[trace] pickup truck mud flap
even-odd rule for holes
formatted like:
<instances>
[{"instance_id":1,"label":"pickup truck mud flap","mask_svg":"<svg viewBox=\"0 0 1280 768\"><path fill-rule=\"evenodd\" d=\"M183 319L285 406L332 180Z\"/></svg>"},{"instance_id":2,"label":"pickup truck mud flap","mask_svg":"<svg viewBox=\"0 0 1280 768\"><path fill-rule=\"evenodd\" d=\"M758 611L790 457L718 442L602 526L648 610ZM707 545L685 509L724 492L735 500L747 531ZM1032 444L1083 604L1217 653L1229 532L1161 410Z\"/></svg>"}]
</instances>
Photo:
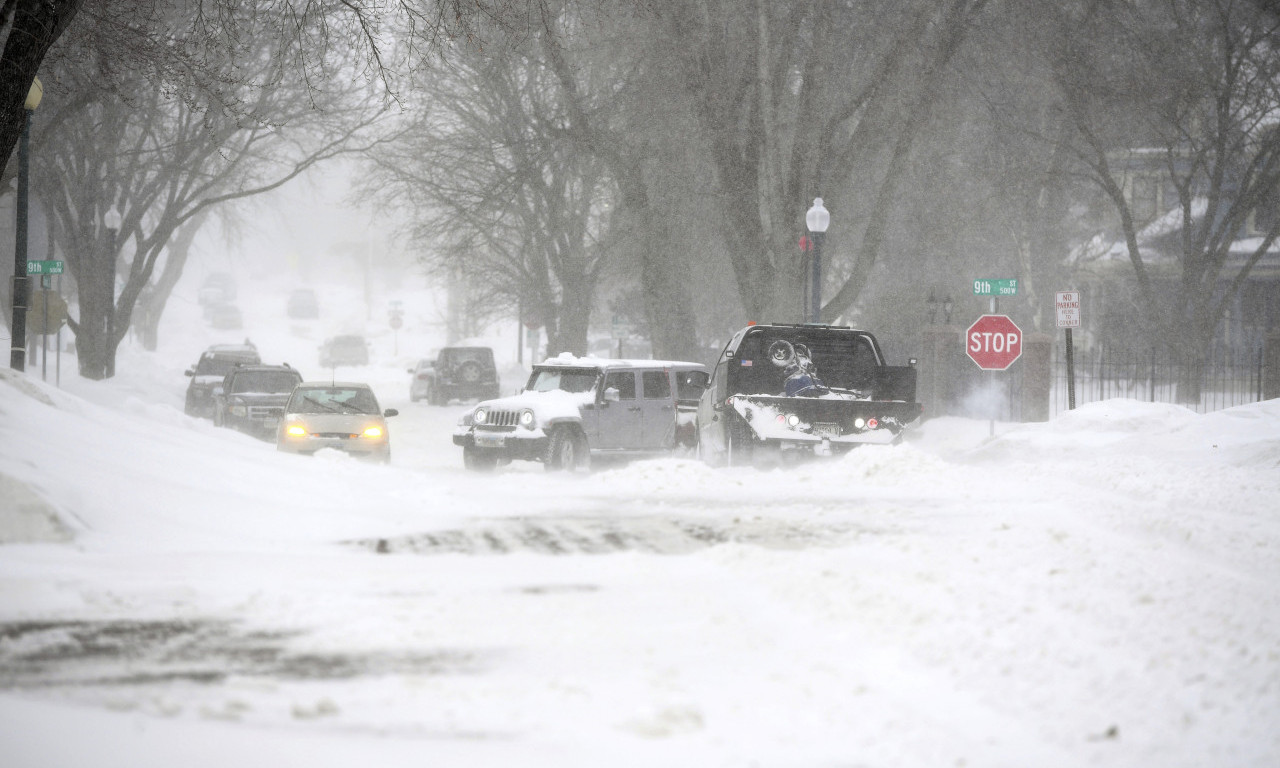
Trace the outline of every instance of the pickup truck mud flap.
<instances>
[{"instance_id":1,"label":"pickup truck mud flap","mask_svg":"<svg viewBox=\"0 0 1280 768\"><path fill-rule=\"evenodd\" d=\"M886 444L895 440L906 426L921 415L922 405L917 402L850 399L839 397L790 397L759 395L733 395L728 400L728 404L750 427L759 439L798 443L822 444L825 440L833 444L868 443Z\"/></svg>"}]
</instances>

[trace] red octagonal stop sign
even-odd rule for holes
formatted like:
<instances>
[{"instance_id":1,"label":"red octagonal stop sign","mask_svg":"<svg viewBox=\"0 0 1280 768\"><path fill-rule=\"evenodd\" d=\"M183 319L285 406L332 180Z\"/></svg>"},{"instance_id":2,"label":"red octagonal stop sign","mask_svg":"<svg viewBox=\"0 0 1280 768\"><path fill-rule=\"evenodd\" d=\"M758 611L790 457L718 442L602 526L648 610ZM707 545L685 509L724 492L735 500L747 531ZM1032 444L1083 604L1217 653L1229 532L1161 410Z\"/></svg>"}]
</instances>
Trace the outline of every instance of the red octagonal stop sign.
<instances>
[{"instance_id":1,"label":"red octagonal stop sign","mask_svg":"<svg viewBox=\"0 0 1280 768\"><path fill-rule=\"evenodd\" d=\"M968 355L980 368L988 370L1006 370L1022 353L1022 333L1009 317L1002 315L984 315L970 326L965 335L966 351Z\"/></svg>"}]
</instances>

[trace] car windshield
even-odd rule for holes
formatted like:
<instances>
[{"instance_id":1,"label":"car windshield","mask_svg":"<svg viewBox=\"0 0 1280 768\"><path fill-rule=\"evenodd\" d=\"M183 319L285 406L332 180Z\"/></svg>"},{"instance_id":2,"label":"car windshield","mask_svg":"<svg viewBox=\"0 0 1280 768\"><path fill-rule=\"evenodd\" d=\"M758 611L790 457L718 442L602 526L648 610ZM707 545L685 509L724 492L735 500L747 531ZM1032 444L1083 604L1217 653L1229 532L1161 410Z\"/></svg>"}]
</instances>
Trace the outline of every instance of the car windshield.
<instances>
[{"instance_id":1,"label":"car windshield","mask_svg":"<svg viewBox=\"0 0 1280 768\"><path fill-rule=\"evenodd\" d=\"M291 392L301 379L300 375L291 371L253 371L240 374L234 377L231 386L231 393L272 393L276 394Z\"/></svg>"},{"instance_id":2,"label":"car windshield","mask_svg":"<svg viewBox=\"0 0 1280 768\"><path fill-rule=\"evenodd\" d=\"M233 370L237 364L254 363L259 361L244 357L228 356L204 356L199 361L195 370L195 375L219 375L224 376Z\"/></svg>"},{"instance_id":3,"label":"car windshield","mask_svg":"<svg viewBox=\"0 0 1280 768\"><path fill-rule=\"evenodd\" d=\"M541 392L558 390L573 393L589 392L594 388L600 374L597 369L573 369L552 368L534 370L527 387L528 390Z\"/></svg>"},{"instance_id":4,"label":"car windshield","mask_svg":"<svg viewBox=\"0 0 1280 768\"><path fill-rule=\"evenodd\" d=\"M333 386L329 387L311 387L295 390L286 409L292 413L345 413L378 414L379 408L372 391L363 387L352 387Z\"/></svg>"}]
</instances>

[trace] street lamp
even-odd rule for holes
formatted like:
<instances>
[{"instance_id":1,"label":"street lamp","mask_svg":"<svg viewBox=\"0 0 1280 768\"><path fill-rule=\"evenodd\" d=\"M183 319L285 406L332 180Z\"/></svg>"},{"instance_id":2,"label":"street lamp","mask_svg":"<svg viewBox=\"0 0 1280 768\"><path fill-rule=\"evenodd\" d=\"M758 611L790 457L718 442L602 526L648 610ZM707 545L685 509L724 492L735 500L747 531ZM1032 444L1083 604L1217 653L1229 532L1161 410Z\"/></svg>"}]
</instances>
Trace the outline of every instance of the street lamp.
<instances>
[{"instance_id":1,"label":"street lamp","mask_svg":"<svg viewBox=\"0 0 1280 768\"><path fill-rule=\"evenodd\" d=\"M26 333L26 314L30 297L27 248L28 244L28 208L30 123L33 112L38 106L44 92L39 79L34 78L24 103L24 112L19 144L19 171L16 204L15 260L12 295L13 301L11 331L11 368L18 371L25 371Z\"/></svg>"},{"instance_id":2,"label":"street lamp","mask_svg":"<svg viewBox=\"0 0 1280 768\"><path fill-rule=\"evenodd\" d=\"M830 218L828 210L823 206L823 201L820 197L815 199L813 204L806 214L806 225L812 236L814 249L813 254L811 301L812 303L811 313L812 323L821 323L821 246L824 235L828 227Z\"/></svg>"},{"instance_id":3,"label":"street lamp","mask_svg":"<svg viewBox=\"0 0 1280 768\"><path fill-rule=\"evenodd\" d=\"M114 365L115 299L114 292L116 276L116 238L122 222L122 216L114 203L103 215L103 223L108 235L107 267L104 271L106 304L106 336L103 352L105 356L105 378L114 377Z\"/></svg>"}]
</instances>

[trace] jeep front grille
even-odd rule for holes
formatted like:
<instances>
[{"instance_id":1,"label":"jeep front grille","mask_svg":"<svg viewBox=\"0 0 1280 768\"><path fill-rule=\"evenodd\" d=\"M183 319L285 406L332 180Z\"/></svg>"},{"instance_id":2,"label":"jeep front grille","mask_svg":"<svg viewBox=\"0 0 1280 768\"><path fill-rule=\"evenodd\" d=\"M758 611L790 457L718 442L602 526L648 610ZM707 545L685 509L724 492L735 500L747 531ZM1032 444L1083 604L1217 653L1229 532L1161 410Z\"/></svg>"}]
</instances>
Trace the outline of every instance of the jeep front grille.
<instances>
[{"instance_id":1,"label":"jeep front grille","mask_svg":"<svg viewBox=\"0 0 1280 768\"><path fill-rule=\"evenodd\" d=\"M489 410L483 426L500 427L513 427L517 426L520 411L516 410Z\"/></svg>"}]
</instances>

